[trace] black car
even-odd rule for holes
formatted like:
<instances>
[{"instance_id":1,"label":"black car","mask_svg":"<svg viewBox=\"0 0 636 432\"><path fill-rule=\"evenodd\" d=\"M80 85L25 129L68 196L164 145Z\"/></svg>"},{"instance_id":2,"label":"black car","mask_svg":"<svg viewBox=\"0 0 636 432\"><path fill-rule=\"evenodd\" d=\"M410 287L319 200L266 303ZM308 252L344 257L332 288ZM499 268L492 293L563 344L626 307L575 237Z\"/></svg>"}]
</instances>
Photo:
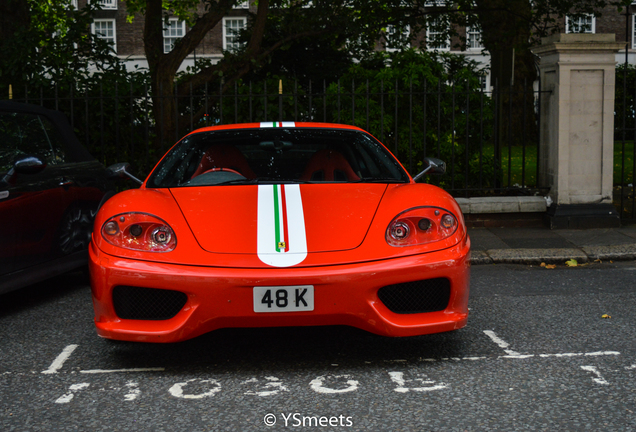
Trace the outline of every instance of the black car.
<instances>
[{"instance_id":1,"label":"black car","mask_svg":"<svg viewBox=\"0 0 636 432\"><path fill-rule=\"evenodd\" d=\"M104 200L113 194L112 174L80 144L64 114L34 105L0 101L0 294L37 282L86 265L87 261L87 251L96 211Z\"/></svg>"}]
</instances>

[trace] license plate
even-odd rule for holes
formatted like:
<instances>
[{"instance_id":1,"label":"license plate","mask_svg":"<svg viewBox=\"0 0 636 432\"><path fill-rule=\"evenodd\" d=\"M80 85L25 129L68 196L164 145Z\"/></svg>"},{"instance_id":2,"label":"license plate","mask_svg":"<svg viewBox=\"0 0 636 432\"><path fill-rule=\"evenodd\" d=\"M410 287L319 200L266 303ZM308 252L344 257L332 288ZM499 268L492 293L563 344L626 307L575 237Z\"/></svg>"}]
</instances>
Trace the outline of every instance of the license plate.
<instances>
[{"instance_id":1,"label":"license plate","mask_svg":"<svg viewBox=\"0 0 636 432\"><path fill-rule=\"evenodd\" d=\"M255 312L283 312L314 311L314 287L310 285L304 285L302 286L287 286L265 287L254 287L253 291L254 309Z\"/></svg>"}]
</instances>

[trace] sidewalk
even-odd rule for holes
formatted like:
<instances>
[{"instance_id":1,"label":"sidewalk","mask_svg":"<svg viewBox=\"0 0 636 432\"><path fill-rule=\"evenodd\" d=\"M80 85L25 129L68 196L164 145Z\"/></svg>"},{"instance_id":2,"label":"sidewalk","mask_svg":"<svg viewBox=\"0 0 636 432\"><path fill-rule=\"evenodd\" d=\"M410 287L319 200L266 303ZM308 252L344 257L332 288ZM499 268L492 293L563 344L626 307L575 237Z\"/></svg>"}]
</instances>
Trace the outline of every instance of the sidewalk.
<instances>
[{"instance_id":1,"label":"sidewalk","mask_svg":"<svg viewBox=\"0 0 636 432\"><path fill-rule=\"evenodd\" d=\"M551 230L547 228L536 227L516 228L469 228L468 232L471 240L471 264L509 263L526 264L562 264L571 259L575 259L579 263L591 262L597 260L636 260L636 224L624 227L607 229L571 230Z\"/></svg>"}]
</instances>

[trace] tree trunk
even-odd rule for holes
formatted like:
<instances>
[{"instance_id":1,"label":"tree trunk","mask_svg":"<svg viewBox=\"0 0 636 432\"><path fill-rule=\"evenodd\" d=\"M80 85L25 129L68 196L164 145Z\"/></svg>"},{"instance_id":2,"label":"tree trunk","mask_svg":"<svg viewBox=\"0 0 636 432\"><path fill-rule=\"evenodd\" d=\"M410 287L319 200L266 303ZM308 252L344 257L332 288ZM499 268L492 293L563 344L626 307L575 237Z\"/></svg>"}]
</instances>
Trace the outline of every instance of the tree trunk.
<instances>
[{"instance_id":1,"label":"tree trunk","mask_svg":"<svg viewBox=\"0 0 636 432\"><path fill-rule=\"evenodd\" d=\"M171 145L178 140L185 130L179 130L180 116L178 106L178 96L174 80L177 72L183 61L199 44L208 32L215 26L219 24L234 4L234 0L219 0L217 4L198 19L194 25L169 53L163 53L163 17L162 0L146 0L144 28L144 47L149 66L153 107L153 116L156 121L154 147L157 158ZM236 71L240 75L250 68L253 60L260 54L270 0L259 0L258 9L252 28L252 35L244 54L237 64L229 65L223 61L193 76L186 82L182 83L182 88L192 85L194 89L217 77L216 71L229 72L231 79Z\"/></svg>"}]
</instances>

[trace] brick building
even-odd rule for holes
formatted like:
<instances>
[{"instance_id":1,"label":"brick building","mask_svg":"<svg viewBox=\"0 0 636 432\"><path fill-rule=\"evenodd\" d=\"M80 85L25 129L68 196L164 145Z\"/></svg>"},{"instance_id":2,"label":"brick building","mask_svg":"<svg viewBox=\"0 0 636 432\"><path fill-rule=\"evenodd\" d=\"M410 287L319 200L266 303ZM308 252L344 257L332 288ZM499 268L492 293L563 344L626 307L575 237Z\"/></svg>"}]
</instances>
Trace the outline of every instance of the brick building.
<instances>
[{"instance_id":1,"label":"brick building","mask_svg":"<svg viewBox=\"0 0 636 432\"><path fill-rule=\"evenodd\" d=\"M144 22L142 16L135 16L131 23L127 21L127 14L125 0L99 0L102 4L102 10L97 12L90 30L110 42L115 54L123 60L130 71L136 68L147 68L148 64L145 58L143 42L143 28ZM193 66L197 59L209 59L214 62L222 58L224 50L231 50L238 47L234 31L239 30L246 25L249 7L249 2L245 1L236 6L223 20L222 24L218 25L209 32L194 52L183 63L180 70L184 70L189 66ZM169 52L174 42L184 35L187 30L186 23L175 18L170 18L169 26L164 29L164 52ZM88 0L75 0L73 4L81 8ZM255 12L256 8L252 5L252 11Z\"/></svg>"},{"instance_id":2,"label":"brick building","mask_svg":"<svg viewBox=\"0 0 636 432\"><path fill-rule=\"evenodd\" d=\"M97 13L91 30L110 42L116 55L124 60L129 70L147 67L142 40L143 36L143 17L137 16L130 24L126 19L126 6L124 0L100 0L103 10ZM256 12L256 6L251 1L243 1L232 9L219 25L209 32L199 46L183 63L180 70L184 70L198 59L209 59L214 62L222 58L224 50L231 50L239 47L235 33L246 25L249 11ZM566 17L564 25L566 32L607 33L615 33L617 42L626 41L626 24L630 43L628 53L629 63L636 65L636 0L630 7L631 15L626 23L626 16L618 13L615 8L607 8L599 19L592 16L576 19ZM427 49L451 52L468 56L482 65L487 66L490 58L481 45L479 29L463 27L456 30L460 35L448 40L439 39L440 34L443 30L433 25L424 35L412 35L412 44L417 46L423 40ZM186 23L175 18L170 20L169 28L164 29L164 51L169 52L173 43L187 32ZM392 50L396 48L391 46L390 40L393 29L389 25L386 36L378 44L378 49ZM625 62L625 49L617 54L617 63ZM74 0L75 5L82 7L88 0ZM434 0L425 4L433 8L436 1L441 2L446 0Z\"/></svg>"}]
</instances>

